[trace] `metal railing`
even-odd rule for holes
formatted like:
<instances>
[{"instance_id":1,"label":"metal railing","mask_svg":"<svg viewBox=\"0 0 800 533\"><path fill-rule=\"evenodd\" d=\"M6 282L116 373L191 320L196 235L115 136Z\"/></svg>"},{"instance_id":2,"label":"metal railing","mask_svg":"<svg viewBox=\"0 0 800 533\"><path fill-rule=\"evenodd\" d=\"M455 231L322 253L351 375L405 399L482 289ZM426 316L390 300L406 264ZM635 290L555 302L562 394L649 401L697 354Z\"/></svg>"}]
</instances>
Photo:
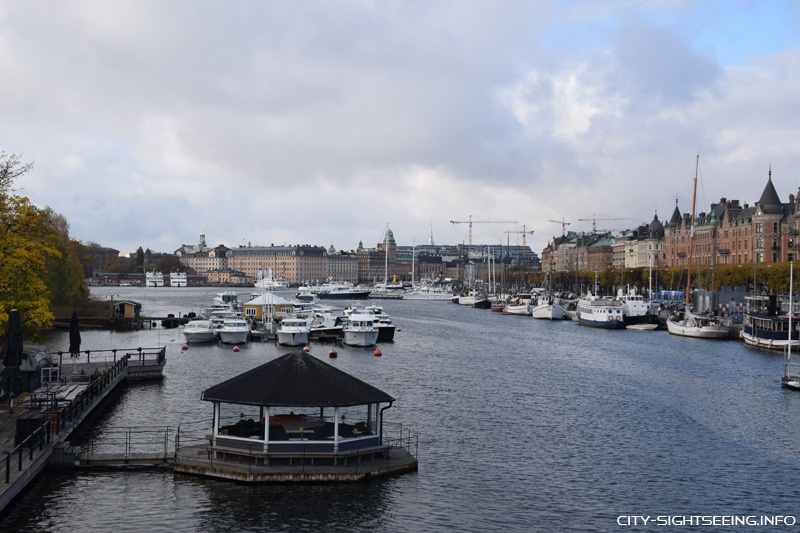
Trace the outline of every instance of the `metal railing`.
<instances>
[{"instance_id":1,"label":"metal railing","mask_svg":"<svg viewBox=\"0 0 800 533\"><path fill-rule=\"evenodd\" d=\"M92 376L92 380L82 392L77 394L75 398L66 405L58 409L47 410L43 413L46 417L43 423L32 431L30 435L6 454L0 461L5 471L3 477L6 483L10 483L11 473L11 458L15 456L20 457L16 463L18 472L23 470L23 449L29 447L29 462L34 462L33 451L37 444L41 453L45 444L49 445L61 432L66 430L69 422L74 427L82 413L94 403L102 394L119 376L128 365L128 357L123 356L114 365L103 372ZM48 400L38 400L29 396L30 406L35 406L37 401L41 403Z\"/></svg>"}]
</instances>

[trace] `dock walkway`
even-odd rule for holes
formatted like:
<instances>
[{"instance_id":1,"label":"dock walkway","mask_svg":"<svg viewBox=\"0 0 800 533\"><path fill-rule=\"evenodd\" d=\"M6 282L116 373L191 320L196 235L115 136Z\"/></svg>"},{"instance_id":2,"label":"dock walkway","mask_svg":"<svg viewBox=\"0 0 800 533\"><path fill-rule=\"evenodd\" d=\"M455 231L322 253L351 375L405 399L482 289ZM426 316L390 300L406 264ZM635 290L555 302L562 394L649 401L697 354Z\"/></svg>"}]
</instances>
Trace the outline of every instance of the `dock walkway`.
<instances>
[{"instance_id":1,"label":"dock walkway","mask_svg":"<svg viewBox=\"0 0 800 533\"><path fill-rule=\"evenodd\" d=\"M74 451L68 444L69 437L115 389L124 379L139 379L160 375L165 361L165 349L137 350L114 352L114 360L89 359L83 362L62 363L54 366L58 371L52 373L60 377L30 393L17 396L13 410L9 402L0 403L0 512L26 488L28 484L51 463L68 460Z\"/></svg>"}]
</instances>

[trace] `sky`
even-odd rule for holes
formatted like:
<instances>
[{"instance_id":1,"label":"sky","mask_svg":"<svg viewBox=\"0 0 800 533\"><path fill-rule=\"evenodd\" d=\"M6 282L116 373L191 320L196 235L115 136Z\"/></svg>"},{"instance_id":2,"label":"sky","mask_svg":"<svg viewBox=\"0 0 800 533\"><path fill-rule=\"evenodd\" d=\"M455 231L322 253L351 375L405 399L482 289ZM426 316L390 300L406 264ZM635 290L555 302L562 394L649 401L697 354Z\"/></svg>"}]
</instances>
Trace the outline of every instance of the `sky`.
<instances>
[{"instance_id":1,"label":"sky","mask_svg":"<svg viewBox=\"0 0 800 533\"><path fill-rule=\"evenodd\" d=\"M698 213L723 197L753 204L761 195L771 167L774 186L785 202L800 186L800 3L794 1L690 0L488 1L473 0L105 1L0 1L0 149L34 163L34 169L16 183L17 192L66 216L73 239L131 252L140 247L170 254L183 244L197 244L201 229L212 246L313 244L343 250L380 243L388 223L399 245L425 244L432 229L435 244L469 243L469 219L475 244L522 243L522 237L538 254L561 230L588 231L626 229L658 218L668 222L677 202L682 212L690 212L696 159L699 153Z\"/></svg>"}]
</instances>

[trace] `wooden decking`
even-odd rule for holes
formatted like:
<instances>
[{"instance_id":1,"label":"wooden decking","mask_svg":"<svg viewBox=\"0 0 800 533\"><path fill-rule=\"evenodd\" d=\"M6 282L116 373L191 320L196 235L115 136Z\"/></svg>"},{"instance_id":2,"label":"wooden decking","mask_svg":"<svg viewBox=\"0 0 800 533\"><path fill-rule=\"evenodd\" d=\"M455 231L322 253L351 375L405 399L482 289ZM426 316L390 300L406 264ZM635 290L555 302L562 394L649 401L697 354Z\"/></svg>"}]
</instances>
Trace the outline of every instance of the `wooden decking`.
<instances>
[{"instance_id":1,"label":"wooden decking","mask_svg":"<svg viewBox=\"0 0 800 533\"><path fill-rule=\"evenodd\" d=\"M418 460L406 448L382 446L338 454L320 453L299 454L295 453L287 454L280 453L242 454L242 450L222 450L205 445L182 447L176 456L174 467L176 473L196 475L253 483L283 483L360 482L371 478L418 470Z\"/></svg>"}]
</instances>

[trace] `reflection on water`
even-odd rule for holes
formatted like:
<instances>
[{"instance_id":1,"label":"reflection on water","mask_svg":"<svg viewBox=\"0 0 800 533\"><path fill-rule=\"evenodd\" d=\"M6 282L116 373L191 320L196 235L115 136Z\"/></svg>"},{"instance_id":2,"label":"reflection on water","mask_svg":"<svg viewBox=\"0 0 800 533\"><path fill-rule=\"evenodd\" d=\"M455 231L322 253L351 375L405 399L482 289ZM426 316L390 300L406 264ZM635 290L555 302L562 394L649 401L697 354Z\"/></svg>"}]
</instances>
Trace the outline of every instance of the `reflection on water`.
<instances>
[{"instance_id":1,"label":"reflection on water","mask_svg":"<svg viewBox=\"0 0 800 533\"><path fill-rule=\"evenodd\" d=\"M800 394L780 389L781 355L754 350L734 341L715 342L669 336L666 332L600 331L567 322L552 323L464 308L444 302L381 301L400 329L393 343L381 347L384 357L373 357L372 350L338 346L339 358L328 359L329 346L313 345L311 353L398 398L386 417L420 432L419 472L357 485L251 486L174 475L168 470L56 472L42 476L3 520L3 525L23 530L58 531L75 529L184 531L249 530L442 531L612 529L619 514L791 514L796 505ZM83 349L166 345L168 361L163 381L128 385L100 419L104 426L176 425L191 423L211 426L211 404L199 400L203 389L287 352L271 343L251 343L235 353L225 345L193 345L183 352L181 329L128 332L83 331ZM214 294L207 289L136 289L102 288L92 293L144 302L146 314L184 313L204 307ZM47 339L52 350L65 348L66 332L56 332Z\"/></svg>"}]
</instances>

